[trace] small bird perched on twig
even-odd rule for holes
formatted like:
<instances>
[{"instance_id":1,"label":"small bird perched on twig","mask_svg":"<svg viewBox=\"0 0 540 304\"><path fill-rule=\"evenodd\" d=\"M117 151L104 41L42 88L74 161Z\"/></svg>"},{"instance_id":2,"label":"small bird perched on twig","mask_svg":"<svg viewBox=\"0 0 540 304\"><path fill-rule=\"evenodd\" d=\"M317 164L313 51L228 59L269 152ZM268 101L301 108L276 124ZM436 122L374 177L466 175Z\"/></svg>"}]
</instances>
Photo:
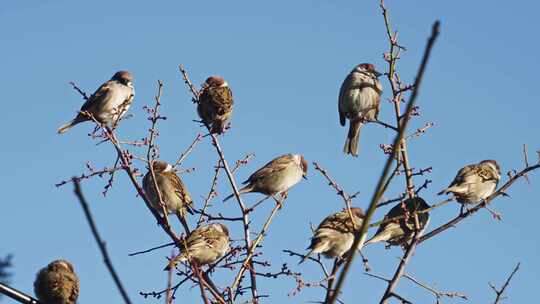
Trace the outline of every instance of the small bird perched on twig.
<instances>
[{"instance_id":1,"label":"small bird perched on twig","mask_svg":"<svg viewBox=\"0 0 540 304\"><path fill-rule=\"evenodd\" d=\"M247 184L246 186L239 190L239 194L251 192L256 192L272 196L279 193L285 196L290 188L299 182L302 178L307 179L306 176L308 166L307 162L302 155L296 154L287 154L278 157L269 162L250 176L243 184ZM231 194L223 200L226 201L233 197L235 194Z\"/></svg>"},{"instance_id":2,"label":"small bird perched on twig","mask_svg":"<svg viewBox=\"0 0 540 304\"><path fill-rule=\"evenodd\" d=\"M304 262L312 253L322 253L325 257L330 258L343 257L343 255L350 251L352 245L354 240L354 232L360 229L364 216L363 211L359 208L354 207L350 208L354 221L353 223L352 220L347 208L337 213L330 215L323 220L316 229L312 238L310 246L306 249L310 250L302 259L299 264Z\"/></svg>"},{"instance_id":3,"label":"small bird perched on twig","mask_svg":"<svg viewBox=\"0 0 540 304\"><path fill-rule=\"evenodd\" d=\"M72 304L76 303L79 293L79 279L75 273L72 264L65 260L55 260L38 272L34 285L34 291L37 298L44 303L49 304Z\"/></svg>"},{"instance_id":4,"label":"small bird perched on twig","mask_svg":"<svg viewBox=\"0 0 540 304\"><path fill-rule=\"evenodd\" d=\"M156 183L163 202L169 214L177 214L183 225L187 230L187 222L185 221L186 211L192 214L191 208L193 203L192 199L186 187L182 181L174 171L172 165L165 162L156 160L152 162L152 166L155 177L155 183ZM150 169L143 178L143 188L152 205L158 212L163 213L160 205L158 193L156 190Z\"/></svg>"},{"instance_id":5,"label":"small bird perched on twig","mask_svg":"<svg viewBox=\"0 0 540 304\"><path fill-rule=\"evenodd\" d=\"M500 168L498 164L495 160L484 160L480 162L481 163L468 165L459 170L456 176L450 186L437 194L440 195L451 193L455 195L457 201L462 204L475 204L480 202L488 197L495 192L499 181L501 177L500 172Z\"/></svg>"},{"instance_id":6,"label":"small bird perched on twig","mask_svg":"<svg viewBox=\"0 0 540 304\"><path fill-rule=\"evenodd\" d=\"M210 133L223 134L231 118L233 107L233 99L232 92L227 83L221 76L212 76L207 78L202 87L197 108L198 113L204 123L210 127Z\"/></svg>"},{"instance_id":7,"label":"small bird perched on twig","mask_svg":"<svg viewBox=\"0 0 540 304\"><path fill-rule=\"evenodd\" d=\"M372 64L364 63L356 66L348 75L342 84L340 90L338 104L340 123L344 127L346 123L346 119L350 120L348 135L343 150L344 154L358 155L358 145L361 128L363 124L370 121L377 120L379 111L380 99L382 92L382 86L378 78L381 74L375 68Z\"/></svg>"},{"instance_id":8,"label":"small bird perched on twig","mask_svg":"<svg viewBox=\"0 0 540 304\"><path fill-rule=\"evenodd\" d=\"M100 86L87 100L82 106L79 112L75 118L62 126L57 130L60 135L79 123L91 120L89 116L84 113L85 112L91 115L99 122L103 124L112 124L113 128L128 110L134 97L135 91L132 82L133 78L130 72L126 71L119 71L114 74L111 79Z\"/></svg>"},{"instance_id":9,"label":"small bird perched on twig","mask_svg":"<svg viewBox=\"0 0 540 304\"><path fill-rule=\"evenodd\" d=\"M216 223L203 226L201 226L193 231L185 241L181 253L170 261L165 270L169 270L175 267L177 263L185 261L191 261L195 262L199 265L204 265L213 263L225 255L230 250L229 241L229 231L227 227L220 223Z\"/></svg>"},{"instance_id":10,"label":"small bird perched on twig","mask_svg":"<svg viewBox=\"0 0 540 304\"><path fill-rule=\"evenodd\" d=\"M415 218L413 214L415 212L425 210L431 207L420 197L415 197L411 199L410 198L390 209L390 210L384 217L383 221L400 216L404 216L404 218L384 223L380 225L375 235L370 239L366 241L364 245L385 241L390 245L402 245L412 239L416 230ZM425 229L429 222L429 213L427 212L417 214L418 220L418 230L420 234Z\"/></svg>"}]
</instances>

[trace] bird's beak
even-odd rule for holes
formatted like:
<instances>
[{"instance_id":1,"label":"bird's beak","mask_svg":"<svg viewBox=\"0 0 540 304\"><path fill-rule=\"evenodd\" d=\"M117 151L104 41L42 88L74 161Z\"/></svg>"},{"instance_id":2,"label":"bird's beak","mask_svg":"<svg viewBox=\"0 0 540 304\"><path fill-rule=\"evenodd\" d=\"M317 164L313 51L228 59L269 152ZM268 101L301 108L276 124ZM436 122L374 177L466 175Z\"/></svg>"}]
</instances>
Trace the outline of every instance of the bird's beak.
<instances>
[{"instance_id":1,"label":"bird's beak","mask_svg":"<svg viewBox=\"0 0 540 304\"><path fill-rule=\"evenodd\" d=\"M384 75L382 73L376 70L373 70L373 74L377 77L381 77L379 76Z\"/></svg>"},{"instance_id":2,"label":"bird's beak","mask_svg":"<svg viewBox=\"0 0 540 304\"><path fill-rule=\"evenodd\" d=\"M303 179L308 180L307 175L304 174L302 177Z\"/></svg>"}]
</instances>

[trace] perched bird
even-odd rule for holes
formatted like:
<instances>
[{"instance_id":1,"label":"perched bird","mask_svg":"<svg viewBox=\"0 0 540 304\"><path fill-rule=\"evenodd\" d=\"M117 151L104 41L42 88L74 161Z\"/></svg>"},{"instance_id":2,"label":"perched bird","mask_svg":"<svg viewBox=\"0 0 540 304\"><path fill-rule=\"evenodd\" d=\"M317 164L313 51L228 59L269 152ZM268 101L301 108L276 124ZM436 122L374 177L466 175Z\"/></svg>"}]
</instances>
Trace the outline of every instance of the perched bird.
<instances>
[{"instance_id":1,"label":"perched bird","mask_svg":"<svg viewBox=\"0 0 540 304\"><path fill-rule=\"evenodd\" d=\"M456 176L448 188L438 193L439 195L453 193L459 203L466 204L475 204L480 202L493 194L497 187L499 181L501 177L500 172L500 168L495 160L484 160L480 162L481 163L468 165L459 170Z\"/></svg>"},{"instance_id":2,"label":"perched bird","mask_svg":"<svg viewBox=\"0 0 540 304\"><path fill-rule=\"evenodd\" d=\"M299 182L302 178L307 179L306 176L308 165L303 156L298 154L285 154L274 159L251 175L243 184L247 184L246 186L239 190L239 193L257 192L267 195L274 195L280 193L284 196L290 188ZM224 201L226 201L234 196L232 193L231 195L225 198Z\"/></svg>"},{"instance_id":3,"label":"perched bird","mask_svg":"<svg viewBox=\"0 0 540 304\"><path fill-rule=\"evenodd\" d=\"M197 108L198 113L204 123L208 125L211 133L223 134L231 117L233 108L233 99L232 92L227 83L221 76L212 76L207 78L202 87Z\"/></svg>"},{"instance_id":4,"label":"perched bird","mask_svg":"<svg viewBox=\"0 0 540 304\"><path fill-rule=\"evenodd\" d=\"M341 126L345 126L347 118L350 120L349 129L346 141L343 150L344 154L358 155L358 144L361 128L364 123L370 121L377 120L379 111L380 99L382 92L382 87L378 78L381 74L375 68L372 64L364 63L355 67L349 74L342 84L339 95L338 108Z\"/></svg>"},{"instance_id":5,"label":"perched bird","mask_svg":"<svg viewBox=\"0 0 540 304\"><path fill-rule=\"evenodd\" d=\"M170 164L162 161L154 161L152 164L156 183L158 187L161 198L169 214L176 214L183 220L182 224L187 228L187 224L185 221L186 211L192 214L191 207L193 202L187 188L176 174ZM158 212L162 213L162 210L159 204L159 198L152 176L150 169L143 178L143 188L152 205Z\"/></svg>"},{"instance_id":6,"label":"perched bird","mask_svg":"<svg viewBox=\"0 0 540 304\"><path fill-rule=\"evenodd\" d=\"M193 231L186 240L181 252L178 256L171 260L165 270L168 270L175 267L178 262L189 261L193 261L200 265L210 264L215 262L226 254L230 250L229 241L229 231L227 227L220 223L216 223L203 226L201 226Z\"/></svg>"},{"instance_id":7,"label":"perched bird","mask_svg":"<svg viewBox=\"0 0 540 304\"><path fill-rule=\"evenodd\" d=\"M119 71L114 74L111 79L100 86L86 101L81 108L78 114L74 119L63 125L58 129L58 133L61 134L78 124L92 119L80 112L89 112L99 122L103 124L111 124L114 126L119 120L128 110L133 99L135 93L133 85L133 78L130 72L126 71Z\"/></svg>"},{"instance_id":8,"label":"perched bird","mask_svg":"<svg viewBox=\"0 0 540 304\"><path fill-rule=\"evenodd\" d=\"M75 273L72 264L65 260L55 260L47 266L40 270L34 283L34 291L37 298L42 302L48 304L71 304L76 303L79 293L79 279Z\"/></svg>"},{"instance_id":9,"label":"perched bird","mask_svg":"<svg viewBox=\"0 0 540 304\"><path fill-rule=\"evenodd\" d=\"M430 208L430 207L421 197L413 197L415 198L405 200L404 202L393 207L386 215L382 221L401 216L405 216L405 217L397 220L384 223L380 225L376 233L372 238L365 242L365 245L377 242L385 241L390 245L402 245L412 239L415 231L415 217L410 214ZM417 214L420 232L423 231L429 222L429 212Z\"/></svg>"},{"instance_id":10,"label":"perched bird","mask_svg":"<svg viewBox=\"0 0 540 304\"><path fill-rule=\"evenodd\" d=\"M350 250L354 240L354 232L360 228L364 217L363 211L359 208L354 207L350 209L354 219L354 225L347 209L328 216L320 223L311 239L311 245L307 248L309 251L299 263L303 263L312 253L321 253L328 258L332 258L341 257Z\"/></svg>"}]
</instances>

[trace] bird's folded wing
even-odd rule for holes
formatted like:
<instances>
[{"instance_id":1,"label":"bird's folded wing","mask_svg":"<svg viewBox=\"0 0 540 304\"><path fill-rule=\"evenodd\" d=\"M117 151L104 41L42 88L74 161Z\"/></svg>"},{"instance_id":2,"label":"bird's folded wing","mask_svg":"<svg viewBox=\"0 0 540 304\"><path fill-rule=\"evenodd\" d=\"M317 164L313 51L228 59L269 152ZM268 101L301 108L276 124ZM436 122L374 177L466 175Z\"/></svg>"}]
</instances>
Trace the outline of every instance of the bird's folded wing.
<instances>
[{"instance_id":1,"label":"bird's folded wing","mask_svg":"<svg viewBox=\"0 0 540 304\"><path fill-rule=\"evenodd\" d=\"M111 88L111 83L108 81L99 87L88 99L83 105L81 108L81 111L86 111L91 110L90 108L95 106L103 101L109 92Z\"/></svg>"},{"instance_id":2,"label":"bird's folded wing","mask_svg":"<svg viewBox=\"0 0 540 304\"><path fill-rule=\"evenodd\" d=\"M208 93L215 104L214 105L216 108L216 112L220 115L222 115L229 111L233 103L232 92L229 87L220 87L216 88L212 88L208 90Z\"/></svg>"},{"instance_id":3,"label":"bird's folded wing","mask_svg":"<svg viewBox=\"0 0 540 304\"><path fill-rule=\"evenodd\" d=\"M266 164L265 166L258 170L249 177L248 181L251 182L258 180L270 174L284 170L293 162L293 156L289 154L275 159Z\"/></svg>"}]
</instances>

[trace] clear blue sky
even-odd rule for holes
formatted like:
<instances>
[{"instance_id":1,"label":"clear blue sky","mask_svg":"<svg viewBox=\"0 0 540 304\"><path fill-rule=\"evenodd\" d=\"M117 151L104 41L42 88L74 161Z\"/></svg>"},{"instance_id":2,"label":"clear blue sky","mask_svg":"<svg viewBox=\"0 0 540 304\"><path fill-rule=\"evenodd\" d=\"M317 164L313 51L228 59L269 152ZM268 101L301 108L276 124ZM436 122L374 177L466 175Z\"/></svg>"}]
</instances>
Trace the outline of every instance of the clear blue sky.
<instances>
[{"instance_id":1,"label":"clear blue sky","mask_svg":"<svg viewBox=\"0 0 540 304\"><path fill-rule=\"evenodd\" d=\"M96 146L86 135L92 126L81 124L63 136L56 135L57 127L72 117L83 101L67 82L75 81L90 94L117 70L126 68L134 73L137 95L130 112L136 117L123 123L118 134L127 139L140 139L148 127L142 107L152 102L158 78L164 81L163 110L169 119L160 124L162 158L172 162L201 129L191 120L198 118L176 66L183 62L198 85L210 74L223 75L232 87L236 101L232 130L221 140L230 163L252 151L257 157L237 174L240 181L274 156L291 152L303 153L309 161L319 161L348 192L361 191L355 203L365 209L385 159L377 145L391 142L393 133L371 124L363 130L360 158L354 159L340 154L347 130L339 126L337 110L338 87L352 67L361 62L372 62L383 70L382 52L388 48L378 1L275 1L256 4L252 1L111 1L5 0L0 3L0 72L3 138L1 147L3 206L0 215L0 254L15 254L12 284L30 293L36 271L53 259L66 258L74 262L82 283L80 303L120 303L120 298L102 261L70 185L57 189L53 184L84 171L87 160L98 168L113 163L114 152L109 145ZM488 158L498 159L504 172L522 166L522 143L539 150L538 32L540 4L531 0L518 3L507 1L387 1L394 25L399 29L401 43L409 48L399 66L402 78L412 81L433 20L441 19L442 33L433 53L419 100L422 116L413 122L414 129L431 120L437 125L410 145L410 157L414 168L433 166L432 184L423 197L432 204L440 200L435 194L448 184L461 166ZM494 221L486 210L461 223L458 227L420 246L407 272L442 289L462 291L471 297L470 303L488 303L495 297L487 282L501 283L519 260L523 266L508 290L511 303L527 303L540 283L540 242L538 235L540 180L537 172L530 175L530 185L521 180L509 192L511 198L498 198L493 206L505 216L502 222ZM162 302L139 297L137 292L163 289L167 276L162 270L170 248L130 259L128 253L169 242L128 183L126 176L122 173L107 197L100 195L106 180L91 180L83 185L113 261L135 303ZM319 174L312 170L307 181L296 186L271 228L264 248L276 271L284 261L313 281L320 279L317 267L309 263L296 267L297 260L280 253L282 249L304 250L310 237L309 223L318 224L326 215L342 208L343 204ZM183 177L198 205L207 192L216 156L207 139L184 164L197 170ZM344 290L344 302L374 303L383 294L385 283L365 276L358 260ZM303 303L322 299L322 290L307 289L293 299L286 295L296 286L293 280L260 280L260 292L272 294L264 303ZM381 244L365 249L375 274L390 277L402 253L400 249L385 250ZM403 279L397 291L405 297L421 303L433 302L431 295ZM455 202L432 213L431 227L435 227L460 212ZM180 294L183 303L198 299L198 290L184 288ZM223 206L218 198L215 205L228 214L236 214L237 206L231 201ZM254 225L259 225L271 207L269 203L254 216ZM381 118L392 122L391 105L383 102ZM232 273L219 269L216 282L231 282ZM401 178L387 195L394 197L405 182ZM223 177L218 187L222 197L230 192ZM232 228L235 239L241 238L240 225ZM248 194L245 199L252 202L261 196ZM376 218L382 217L387 210L379 210Z\"/></svg>"}]
</instances>

